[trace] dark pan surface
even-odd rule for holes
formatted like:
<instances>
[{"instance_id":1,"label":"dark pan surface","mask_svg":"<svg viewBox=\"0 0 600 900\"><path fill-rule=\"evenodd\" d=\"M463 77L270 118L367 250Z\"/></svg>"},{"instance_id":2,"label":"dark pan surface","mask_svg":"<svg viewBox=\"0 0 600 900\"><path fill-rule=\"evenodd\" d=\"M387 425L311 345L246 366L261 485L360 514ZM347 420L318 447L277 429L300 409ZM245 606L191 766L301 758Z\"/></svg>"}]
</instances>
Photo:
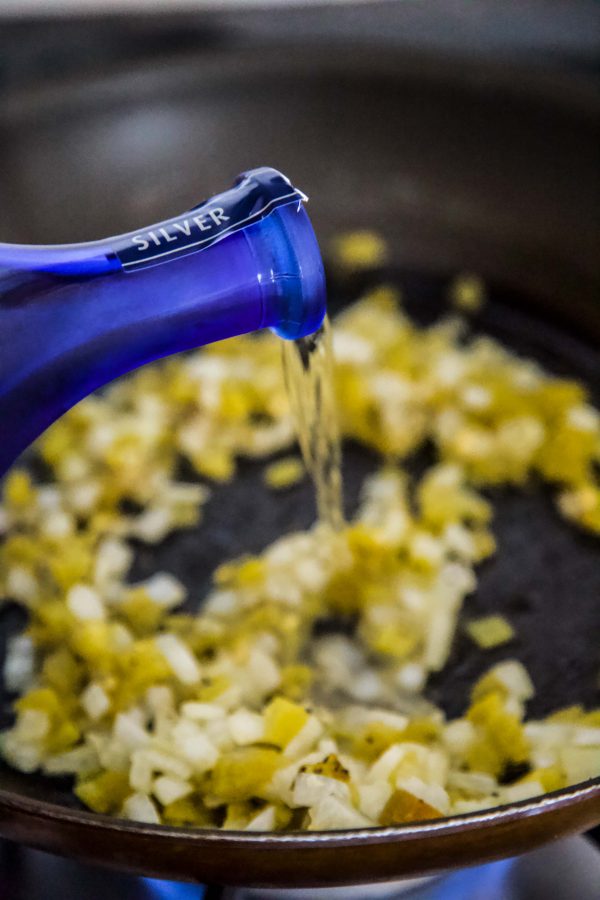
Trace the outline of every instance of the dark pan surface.
<instances>
[{"instance_id":1,"label":"dark pan surface","mask_svg":"<svg viewBox=\"0 0 600 900\"><path fill-rule=\"evenodd\" d=\"M462 267L475 268L498 284L475 325L558 373L580 377L600 398L600 315L594 298L599 274L591 251L599 219L590 195L596 125L587 109L568 110L545 99L432 73L406 70L389 60L341 59L290 51L287 61L277 54L249 58L243 70L238 57L173 64L113 79L0 101L0 162L0 238L7 240L88 239L157 219L227 183L240 170L264 162L282 167L313 195L311 210L321 237L343 227L379 227L389 238L398 267L384 275L403 287L410 313L425 323L441 313L448 274ZM600 786L591 783L542 800L444 822L360 833L265 837L146 827L81 812L66 782L24 776L0 766L0 830L9 836L58 852L164 876L243 884L320 884L383 880L516 853L563 833L585 829L600 820ZM597 705L600 662L600 550L597 542L563 522L555 511L548 491L534 484L528 492L494 491L495 529L501 552L481 568L479 592L466 603L465 615L502 608L516 625L519 636L509 650L525 662L538 689L529 711L534 717L574 701ZM190 586L192 604L199 604L216 563L245 551L258 551L283 532L309 525L315 514L310 484L304 483L275 498L261 484L259 466L243 462L235 483L216 490L199 532L179 532L156 550L140 549L133 578L163 567L176 573ZM459 633L448 667L429 686L429 695L452 716L463 711L472 679L507 653L507 647L483 654ZM351 513L363 478L377 460L356 446L345 449L346 500ZM350 284L331 283L332 307L354 298L374 275ZM9 606L0 611L0 639L18 627L20 614ZM8 721L8 697L2 697L4 721ZM416 472L426 461L420 457L410 463Z\"/></svg>"},{"instance_id":2,"label":"dark pan surface","mask_svg":"<svg viewBox=\"0 0 600 900\"><path fill-rule=\"evenodd\" d=\"M495 509L494 528L500 551L479 568L480 580L476 594L468 600L463 612L463 619L502 609L515 624L519 637L509 645L483 652L459 629L451 658L445 670L431 681L427 693L450 716L460 715L468 704L470 686L485 669L509 655L521 659L532 675L537 691L529 706L530 717L543 716L560 707L576 703L600 705L600 603L600 544L597 538L575 528L557 513L549 487L534 483L525 490L505 488L486 491ZM275 496L262 481L263 461L241 460L237 478L228 485L211 485L212 495L199 528L176 532L157 548L139 544L130 580L136 581L163 569L174 572L189 589L188 609L197 610L210 587L212 572L220 563L243 554L260 552L282 534L309 527L315 519L314 492L309 479ZM553 373L581 379L600 397L600 350L506 303L501 289L492 293L492 298L474 323L473 332L493 335L514 350L542 363ZM416 320L424 324L434 321L448 309L445 299L446 278L390 272L385 277L404 288L405 306ZM344 446L344 472L346 515L353 514L364 477L378 466L379 457L353 442ZM21 611L9 605L0 610L0 637L1 641L24 620ZM336 306L359 295L356 284L335 286L331 306ZM431 459L425 450L408 462L408 468L415 474ZM10 698L2 694L4 721L9 720ZM198 480L191 468L185 468L185 480ZM43 780L44 786L56 785L56 780ZM335 631L335 621L325 626ZM361 279L364 286L372 279Z\"/></svg>"}]
</instances>

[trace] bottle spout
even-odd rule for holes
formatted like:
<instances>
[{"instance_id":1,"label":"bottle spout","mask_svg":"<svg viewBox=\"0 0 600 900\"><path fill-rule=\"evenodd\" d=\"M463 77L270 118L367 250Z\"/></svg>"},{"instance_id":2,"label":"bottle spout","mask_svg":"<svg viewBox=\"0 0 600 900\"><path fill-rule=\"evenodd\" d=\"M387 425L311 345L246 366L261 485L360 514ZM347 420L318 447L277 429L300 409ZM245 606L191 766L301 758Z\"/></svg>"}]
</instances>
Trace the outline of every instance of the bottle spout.
<instances>
[{"instance_id":1,"label":"bottle spout","mask_svg":"<svg viewBox=\"0 0 600 900\"><path fill-rule=\"evenodd\" d=\"M172 219L121 236L83 244L39 247L0 244L0 477L20 452L57 418L87 394L128 371L160 357L263 328L271 328L282 337L292 339L316 331L325 315L325 283L321 254L304 205L307 197L276 170L262 167L243 174L232 188Z\"/></svg>"},{"instance_id":2,"label":"bottle spout","mask_svg":"<svg viewBox=\"0 0 600 900\"><path fill-rule=\"evenodd\" d=\"M303 204L289 205L277 211L271 220L266 222L264 232L256 242L257 254L263 253L267 258L262 270L268 273L261 281L265 287L267 315L273 320L268 322L275 333L285 339L298 339L314 332L322 325L326 310L326 291L324 270L318 244L309 219Z\"/></svg>"}]
</instances>

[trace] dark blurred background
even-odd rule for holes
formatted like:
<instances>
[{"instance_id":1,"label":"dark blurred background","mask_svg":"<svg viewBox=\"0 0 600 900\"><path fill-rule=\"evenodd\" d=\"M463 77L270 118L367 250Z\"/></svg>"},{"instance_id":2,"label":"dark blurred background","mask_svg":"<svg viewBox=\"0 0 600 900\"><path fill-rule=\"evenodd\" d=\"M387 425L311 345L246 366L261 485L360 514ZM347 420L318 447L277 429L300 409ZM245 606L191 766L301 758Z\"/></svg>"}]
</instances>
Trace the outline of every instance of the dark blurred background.
<instances>
[{"instance_id":1,"label":"dark blurred background","mask_svg":"<svg viewBox=\"0 0 600 900\"><path fill-rule=\"evenodd\" d=\"M595 0L395 0L384 2L317 3L288 0L232 0L197 0L193 3L180 0L52 0L0 0L0 83L2 87L81 72L100 72L106 67L183 50L200 49L222 45L310 40L335 44L365 41L435 56L443 67L445 57L459 56L520 65L529 69L559 68L573 77L593 78L599 71L600 31L600 4Z\"/></svg>"}]
</instances>

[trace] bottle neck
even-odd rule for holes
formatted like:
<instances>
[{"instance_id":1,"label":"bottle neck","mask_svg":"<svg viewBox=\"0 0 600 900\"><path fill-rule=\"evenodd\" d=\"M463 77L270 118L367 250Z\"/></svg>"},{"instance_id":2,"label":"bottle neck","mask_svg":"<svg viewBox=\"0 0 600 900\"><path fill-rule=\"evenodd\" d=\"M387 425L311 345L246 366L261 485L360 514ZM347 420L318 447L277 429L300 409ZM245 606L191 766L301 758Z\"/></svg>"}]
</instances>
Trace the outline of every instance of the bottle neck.
<instances>
[{"instance_id":1,"label":"bottle neck","mask_svg":"<svg viewBox=\"0 0 600 900\"><path fill-rule=\"evenodd\" d=\"M130 370L164 356L269 326L287 338L315 331L324 315L324 281L320 254L308 217L297 196L292 204L281 202L259 217L209 243L190 247L206 233L183 223L183 217L117 239L67 247L35 248L0 244L0 476L25 447L68 408L94 390ZM214 208L232 210L218 197L192 212L201 224ZM276 183L276 197L290 184L283 178L283 185ZM184 239L160 240L177 232ZM221 227L232 221L217 215ZM266 205L253 205L255 213Z\"/></svg>"}]
</instances>

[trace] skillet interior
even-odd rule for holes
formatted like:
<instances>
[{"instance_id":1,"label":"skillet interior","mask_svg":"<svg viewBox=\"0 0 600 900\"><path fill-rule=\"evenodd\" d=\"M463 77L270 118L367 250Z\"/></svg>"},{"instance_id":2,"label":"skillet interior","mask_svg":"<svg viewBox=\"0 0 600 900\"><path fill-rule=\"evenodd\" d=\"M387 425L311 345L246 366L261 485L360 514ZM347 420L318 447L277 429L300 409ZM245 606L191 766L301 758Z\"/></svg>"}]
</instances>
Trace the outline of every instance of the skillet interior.
<instances>
[{"instance_id":1,"label":"skillet interior","mask_svg":"<svg viewBox=\"0 0 600 900\"><path fill-rule=\"evenodd\" d=\"M143 70L90 84L9 98L0 107L0 130L4 130L0 187L3 239L41 241L92 238L161 218L231 180L238 171L266 161L290 173L313 197L311 211L320 235L351 226L377 227L389 237L398 267L385 274L404 285L412 312L424 322L439 314L447 273L467 266L501 282L478 325L556 371L576 375L600 392L599 313L593 301L599 278L590 252L598 222L587 179L594 180L593 122L584 109L570 113L551 102L466 82L459 71L443 82L431 72L408 71L390 58L368 65L358 52L349 71L347 59L298 52L285 60L276 52L249 57L241 67L239 55L164 63L159 73ZM523 850L557 834L588 827L599 819L600 788L590 785L543 801L432 825L341 835L254 838L148 828L81 813L66 784L22 775L0 768L0 828L8 835L53 850L156 874L232 883L299 884L367 881L430 871ZM502 552L481 571L480 589L467 608L471 614L502 606L516 623L520 638L513 650L528 666L538 689L530 711L533 716L574 701L598 703L600 555L596 542L561 522L543 490L504 492L497 498L496 531ZM257 467L246 463L237 482L220 490L207 509L201 532L176 534L156 551L139 552L136 576L164 566L189 583L193 601L199 602L215 564L242 551L259 550L283 531L309 524L314 514L310 487L303 485L274 500L260 485ZM430 683L429 695L452 715L461 712L472 678L504 654L481 653L459 637L448 668ZM352 446L345 452L349 506L374 459ZM362 284L331 284L333 306L355 296ZM6 607L0 616L0 636L17 625L17 613Z\"/></svg>"}]
</instances>

